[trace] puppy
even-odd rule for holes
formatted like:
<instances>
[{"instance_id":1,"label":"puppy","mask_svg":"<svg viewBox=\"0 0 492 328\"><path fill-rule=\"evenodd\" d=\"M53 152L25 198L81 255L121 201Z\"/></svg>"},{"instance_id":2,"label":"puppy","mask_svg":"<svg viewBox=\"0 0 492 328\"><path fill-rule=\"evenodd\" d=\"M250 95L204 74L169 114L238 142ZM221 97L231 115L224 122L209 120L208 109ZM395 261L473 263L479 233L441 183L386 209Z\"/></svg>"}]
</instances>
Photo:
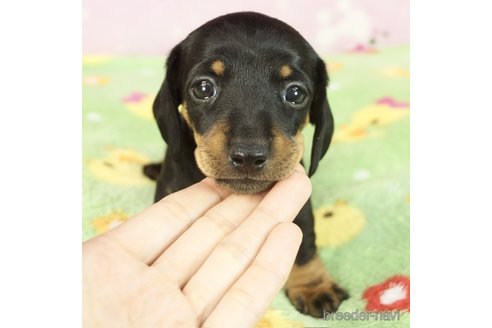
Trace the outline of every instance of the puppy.
<instances>
[{"instance_id":1,"label":"puppy","mask_svg":"<svg viewBox=\"0 0 492 328\"><path fill-rule=\"evenodd\" d=\"M279 20L254 12L240 12L219 17L201 26L190 34L169 53L165 79L153 105L154 116L167 147L163 164L149 164L143 169L146 175L157 180L155 201L195 183L208 176L235 193L257 193L267 190L277 181L289 176L302 158L304 150L302 130L307 123L315 124L309 176L315 172L321 159L328 149L333 134L334 124L326 93L328 79L325 64L308 43L296 30ZM311 202L307 201L294 221L303 231L303 239L293 268L286 284L286 295L299 312L322 318L324 311L335 312L342 301L348 298L348 294L333 282L316 252L314 225Z\"/></svg>"}]
</instances>

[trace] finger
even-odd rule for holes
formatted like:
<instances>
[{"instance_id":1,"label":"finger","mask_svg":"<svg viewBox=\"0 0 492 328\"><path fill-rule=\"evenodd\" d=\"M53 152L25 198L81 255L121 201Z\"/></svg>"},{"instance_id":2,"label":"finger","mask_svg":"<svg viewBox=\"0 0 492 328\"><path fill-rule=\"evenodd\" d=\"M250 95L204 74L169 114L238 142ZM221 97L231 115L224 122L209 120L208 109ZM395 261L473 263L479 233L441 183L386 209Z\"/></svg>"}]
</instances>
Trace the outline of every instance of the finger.
<instances>
[{"instance_id":1,"label":"finger","mask_svg":"<svg viewBox=\"0 0 492 328\"><path fill-rule=\"evenodd\" d=\"M176 240L151 266L159 270L182 287L199 268L221 240L232 231L247 217L248 217L264 196L264 195L231 195L223 201L210 209Z\"/></svg>"},{"instance_id":2,"label":"finger","mask_svg":"<svg viewBox=\"0 0 492 328\"><path fill-rule=\"evenodd\" d=\"M288 222L293 220L308 198L311 190L311 184L304 172L297 171L287 179L277 183L248 218L236 229L218 245L210 256L186 285L183 291L192 304L199 318L206 317L231 285L244 271L256 255L268 235L276 225L282 222Z\"/></svg>"},{"instance_id":3,"label":"finger","mask_svg":"<svg viewBox=\"0 0 492 328\"><path fill-rule=\"evenodd\" d=\"M214 180L207 178L200 182L178 192L171 194L145 210L131 219L101 236L108 238L127 250L147 264L154 262L157 257L185 230L199 217L203 215L206 211L227 197L229 193L218 187Z\"/></svg>"},{"instance_id":4,"label":"finger","mask_svg":"<svg viewBox=\"0 0 492 328\"><path fill-rule=\"evenodd\" d=\"M202 327L254 327L257 322L266 311L275 296L285 283L294 262L302 237L302 233L299 227L292 223L283 223L274 228L259 253L249 268L227 292L206 320Z\"/></svg>"}]
</instances>

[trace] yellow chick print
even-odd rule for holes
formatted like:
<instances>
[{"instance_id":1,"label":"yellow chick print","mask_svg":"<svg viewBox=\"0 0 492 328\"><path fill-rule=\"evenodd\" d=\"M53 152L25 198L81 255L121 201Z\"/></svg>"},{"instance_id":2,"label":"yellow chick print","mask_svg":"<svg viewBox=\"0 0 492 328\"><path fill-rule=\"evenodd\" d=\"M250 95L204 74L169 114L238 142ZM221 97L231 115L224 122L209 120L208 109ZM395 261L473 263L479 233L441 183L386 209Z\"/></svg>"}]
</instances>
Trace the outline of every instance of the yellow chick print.
<instances>
[{"instance_id":1,"label":"yellow chick print","mask_svg":"<svg viewBox=\"0 0 492 328\"><path fill-rule=\"evenodd\" d=\"M142 174L142 168L145 164L149 163L149 159L143 155L132 149L112 149L105 158L89 160L88 166L90 171L96 178L112 183L121 185L134 186L150 184L152 182Z\"/></svg>"},{"instance_id":2,"label":"yellow chick print","mask_svg":"<svg viewBox=\"0 0 492 328\"><path fill-rule=\"evenodd\" d=\"M84 76L82 80L83 84L83 85L92 86L97 86L104 85L108 84L109 80L110 79L106 76L92 76L88 75L90 76Z\"/></svg>"},{"instance_id":3,"label":"yellow chick print","mask_svg":"<svg viewBox=\"0 0 492 328\"><path fill-rule=\"evenodd\" d=\"M95 66L100 65L108 61L110 57L106 55L83 55L82 58L82 62L83 66Z\"/></svg>"},{"instance_id":4,"label":"yellow chick print","mask_svg":"<svg viewBox=\"0 0 492 328\"><path fill-rule=\"evenodd\" d=\"M345 142L358 141L367 137L375 137L383 135L384 131L380 128L398 121L408 116L409 112L409 104L404 102L396 102L393 98L388 97L379 99L376 103L366 106L352 114L349 124L343 124L336 128L334 136L334 142Z\"/></svg>"},{"instance_id":5,"label":"yellow chick print","mask_svg":"<svg viewBox=\"0 0 492 328\"><path fill-rule=\"evenodd\" d=\"M302 322L294 321L288 319L282 315L281 311L269 309L266 313L260 320L254 328L275 328L279 327L286 328L303 328L304 326Z\"/></svg>"},{"instance_id":6,"label":"yellow chick print","mask_svg":"<svg viewBox=\"0 0 492 328\"><path fill-rule=\"evenodd\" d=\"M364 213L360 210L351 206L345 201L337 201L335 204L324 206L314 211L316 240L317 245L321 247L328 246L336 247L348 242L357 236L362 230L366 223L366 219Z\"/></svg>"},{"instance_id":7,"label":"yellow chick print","mask_svg":"<svg viewBox=\"0 0 492 328\"><path fill-rule=\"evenodd\" d=\"M406 69L399 67L388 67L383 70L382 69L382 74L388 77L393 78L408 78L410 77L410 73L408 69Z\"/></svg>"},{"instance_id":8,"label":"yellow chick print","mask_svg":"<svg viewBox=\"0 0 492 328\"><path fill-rule=\"evenodd\" d=\"M340 62L334 61L330 62L326 65L326 66L329 73L333 73L342 70L343 66L344 65Z\"/></svg>"},{"instance_id":9,"label":"yellow chick print","mask_svg":"<svg viewBox=\"0 0 492 328\"><path fill-rule=\"evenodd\" d=\"M120 212L113 212L113 213L103 216L95 218L92 221L92 226L96 234L101 234L110 230L128 219L128 215L124 213Z\"/></svg>"}]
</instances>

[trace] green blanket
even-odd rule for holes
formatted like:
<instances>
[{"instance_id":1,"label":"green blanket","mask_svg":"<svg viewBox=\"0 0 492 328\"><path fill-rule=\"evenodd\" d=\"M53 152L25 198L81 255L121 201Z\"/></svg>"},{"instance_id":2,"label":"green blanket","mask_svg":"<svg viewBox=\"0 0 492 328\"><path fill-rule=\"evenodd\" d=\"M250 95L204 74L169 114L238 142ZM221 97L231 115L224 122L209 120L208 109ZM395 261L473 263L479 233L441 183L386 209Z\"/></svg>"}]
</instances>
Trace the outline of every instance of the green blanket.
<instances>
[{"instance_id":1,"label":"green blanket","mask_svg":"<svg viewBox=\"0 0 492 328\"><path fill-rule=\"evenodd\" d=\"M282 292L278 294L265 316L259 323L258 327L409 327L409 56L409 47L401 46L380 50L370 50L334 55L326 58L331 79L328 95L335 118L336 128L333 142L314 177L312 199L315 212L317 240L321 257L338 283L349 291L351 297L341 305L339 318L316 319L297 313ZM83 240L88 239L113 227L152 204L155 184L142 175L141 168L144 163L161 160L165 146L152 118L151 104L163 78L163 58L84 56L83 61ZM312 126L305 130L306 149L310 150L310 141L313 131ZM370 314L364 311L399 311L386 316Z\"/></svg>"}]
</instances>

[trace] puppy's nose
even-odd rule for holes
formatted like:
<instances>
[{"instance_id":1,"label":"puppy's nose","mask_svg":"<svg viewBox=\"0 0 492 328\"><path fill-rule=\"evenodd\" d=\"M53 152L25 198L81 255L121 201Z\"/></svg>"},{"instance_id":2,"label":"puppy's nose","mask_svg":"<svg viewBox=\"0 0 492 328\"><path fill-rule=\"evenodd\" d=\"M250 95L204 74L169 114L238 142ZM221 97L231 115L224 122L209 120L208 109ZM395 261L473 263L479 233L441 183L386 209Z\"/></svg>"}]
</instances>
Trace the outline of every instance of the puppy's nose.
<instances>
[{"instance_id":1,"label":"puppy's nose","mask_svg":"<svg viewBox=\"0 0 492 328\"><path fill-rule=\"evenodd\" d=\"M258 145L239 145L231 147L229 154L229 160L236 169L242 173L252 173L259 170L263 168L267 162L267 151L265 147Z\"/></svg>"}]
</instances>

